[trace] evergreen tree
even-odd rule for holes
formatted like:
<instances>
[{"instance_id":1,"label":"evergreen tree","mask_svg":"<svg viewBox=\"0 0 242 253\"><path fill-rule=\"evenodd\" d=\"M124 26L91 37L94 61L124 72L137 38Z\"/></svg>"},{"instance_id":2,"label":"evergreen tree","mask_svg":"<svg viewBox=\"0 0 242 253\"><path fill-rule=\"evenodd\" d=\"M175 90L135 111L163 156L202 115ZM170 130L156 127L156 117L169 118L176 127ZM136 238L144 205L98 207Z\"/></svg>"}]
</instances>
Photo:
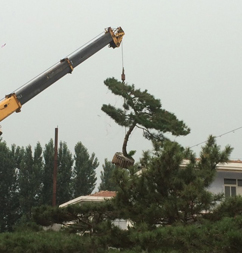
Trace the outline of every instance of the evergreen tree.
<instances>
[{"instance_id":1,"label":"evergreen tree","mask_svg":"<svg viewBox=\"0 0 242 253\"><path fill-rule=\"evenodd\" d=\"M75 147L75 154L74 159L75 163L74 170L73 188L74 193L74 197L77 197L83 195L87 195L91 193L94 189L96 184L96 180L97 180L95 171L99 164L97 158L96 158L94 153L90 156L87 150L81 142L78 142Z\"/></svg>"},{"instance_id":2,"label":"evergreen tree","mask_svg":"<svg viewBox=\"0 0 242 253\"><path fill-rule=\"evenodd\" d=\"M53 179L54 159L54 148L53 139L50 139L49 143L45 145L45 148L43 152L44 161L43 178L42 198L42 204L51 205L52 205L53 193Z\"/></svg>"},{"instance_id":3,"label":"evergreen tree","mask_svg":"<svg viewBox=\"0 0 242 253\"><path fill-rule=\"evenodd\" d=\"M143 130L143 134L145 138L153 140L164 140L164 133L168 132L176 136L183 135L187 135L190 131L183 121L179 121L174 114L162 109L161 103L159 99L155 99L154 96L148 93L147 90L143 91L136 89L134 85L130 85L120 82L113 78L109 78L104 81L105 85L110 89L113 94L123 97L124 99L123 109L117 108L109 104L109 105L104 104L101 109L108 115L118 124L118 125L129 128L124 138L122 149L122 152L125 157L132 157L134 151L127 153L127 150L126 150L129 137L134 128L137 127Z\"/></svg>"},{"instance_id":4,"label":"evergreen tree","mask_svg":"<svg viewBox=\"0 0 242 253\"><path fill-rule=\"evenodd\" d=\"M42 199L43 181L44 166L43 155L43 150L40 143L38 142L34 150L34 170L36 183L34 195L35 202L35 206L38 205L42 204Z\"/></svg>"},{"instance_id":5,"label":"evergreen tree","mask_svg":"<svg viewBox=\"0 0 242 253\"><path fill-rule=\"evenodd\" d=\"M22 160L24 156L25 151L23 147L15 146L17 145L13 144L11 146L11 152L15 162L15 166L19 172L20 165Z\"/></svg>"},{"instance_id":6,"label":"evergreen tree","mask_svg":"<svg viewBox=\"0 0 242 253\"><path fill-rule=\"evenodd\" d=\"M107 200L100 203L87 203L80 205L69 206L65 208L57 209L43 207L35 208L34 219L40 224L62 223L66 221L77 221L67 229L72 233L77 232L83 235L88 230L91 248L97 248L104 252L110 247L120 248L125 252L240 252L241 244L241 229L242 219L241 210L242 202L241 198L227 199L216 208L214 206L217 200L222 200L222 195L215 195L207 191L207 187L214 179L216 165L227 161L232 150L228 145L222 151L216 143L214 137L210 137L202 149L199 160L195 159L194 153L185 149L175 142L167 141L160 143L154 143L154 153L144 152L141 163L145 166L140 174L132 168L128 170L116 169L114 174L118 187L117 196L111 200ZM121 230L111 223L118 218L128 219L134 225L126 230ZM184 159L189 162L183 163ZM86 237L82 235L81 239Z\"/></svg>"},{"instance_id":7,"label":"evergreen tree","mask_svg":"<svg viewBox=\"0 0 242 253\"><path fill-rule=\"evenodd\" d=\"M206 214L205 217L207 219L211 222L221 220L225 217L231 217L231 218L242 215L242 196L240 195L236 195L236 196L225 198L224 201L220 202L218 206L216 206L213 210L213 212Z\"/></svg>"},{"instance_id":8,"label":"evergreen tree","mask_svg":"<svg viewBox=\"0 0 242 253\"><path fill-rule=\"evenodd\" d=\"M216 171L216 164L227 162L232 151L232 147L226 146L222 152L216 143L214 137L210 136L206 144L202 149L199 160L195 160L195 154L188 149L185 149L175 142L166 141L161 145L156 143L154 156L145 154L141 162L145 168L141 173L135 173L131 170L128 172L119 169L115 170L115 179L120 189L117 194L116 201L118 208L123 209L123 217L129 218L136 224L146 223L148 227L153 228L158 225L171 224L178 222L186 223L194 220L202 215L203 211L210 211L214 206L218 200L221 200L223 194L212 194L207 189L214 179ZM182 165L183 159L188 159L189 163L186 165Z\"/></svg>"},{"instance_id":9,"label":"evergreen tree","mask_svg":"<svg viewBox=\"0 0 242 253\"><path fill-rule=\"evenodd\" d=\"M65 202L70 200L72 197L72 189L71 184L72 174L72 170L73 160L72 155L68 148L66 143L64 142L60 142L60 144L58 152L58 162L57 183L57 204L61 204Z\"/></svg>"},{"instance_id":10,"label":"evergreen tree","mask_svg":"<svg viewBox=\"0 0 242 253\"><path fill-rule=\"evenodd\" d=\"M8 148L5 142L0 141L0 206L1 204L0 213L0 232L12 231L13 227L15 223L19 218L20 214L19 213L18 188L17 183L17 170L14 157L14 153Z\"/></svg>"},{"instance_id":11,"label":"evergreen tree","mask_svg":"<svg viewBox=\"0 0 242 253\"><path fill-rule=\"evenodd\" d=\"M32 207L39 205L40 201L42 185L43 162L42 159L42 149L40 143L37 143L34 151L34 155L33 155L31 146L28 146L25 150L23 157L20 164L19 173L19 180L18 178L19 186L19 196L21 208L23 216L29 221L31 217L31 211Z\"/></svg>"},{"instance_id":12,"label":"evergreen tree","mask_svg":"<svg viewBox=\"0 0 242 253\"><path fill-rule=\"evenodd\" d=\"M105 158L105 162L102 166L103 168L103 171L101 171L101 182L99 187L99 191L107 190L110 191L115 191L117 190L117 186L113 180L112 178L113 174L113 172L115 169L116 168L114 164L113 164L109 161L106 159Z\"/></svg>"}]
</instances>

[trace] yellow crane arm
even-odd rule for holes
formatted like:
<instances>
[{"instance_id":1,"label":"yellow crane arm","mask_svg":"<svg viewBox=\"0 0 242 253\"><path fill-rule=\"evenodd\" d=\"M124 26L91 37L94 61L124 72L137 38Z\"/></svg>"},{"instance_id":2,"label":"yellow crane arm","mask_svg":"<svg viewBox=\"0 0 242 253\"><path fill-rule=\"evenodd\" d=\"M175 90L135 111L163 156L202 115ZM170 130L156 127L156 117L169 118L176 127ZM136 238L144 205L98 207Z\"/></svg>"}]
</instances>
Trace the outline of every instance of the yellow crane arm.
<instances>
[{"instance_id":1,"label":"yellow crane arm","mask_svg":"<svg viewBox=\"0 0 242 253\"><path fill-rule=\"evenodd\" d=\"M21 108L21 104L17 98L15 93L11 93L13 94L6 95L5 97L6 98L1 101L0 102L0 121L1 121L7 117L14 112L20 112Z\"/></svg>"},{"instance_id":2,"label":"yellow crane arm","mask_svg":"<svg viewBox=\"0 0 242 253\"><path fill-rule=\"evenodd\" d=\"M68 58L63 59L57 64L46 72L45 72L17 91L6 96L0 103L0 121L3 120L14 112L20 112L21 106L37 95L58 80L67 74L72 72L74 68L104 47L109 44L110 47L114 48L119 47L125 34L122 28L113 29L109 27L106 29L104 35L100 36L90 43L73 54ZM0 130L0 136L2 133L1 128Z\"/></svg>"}]
</instances>

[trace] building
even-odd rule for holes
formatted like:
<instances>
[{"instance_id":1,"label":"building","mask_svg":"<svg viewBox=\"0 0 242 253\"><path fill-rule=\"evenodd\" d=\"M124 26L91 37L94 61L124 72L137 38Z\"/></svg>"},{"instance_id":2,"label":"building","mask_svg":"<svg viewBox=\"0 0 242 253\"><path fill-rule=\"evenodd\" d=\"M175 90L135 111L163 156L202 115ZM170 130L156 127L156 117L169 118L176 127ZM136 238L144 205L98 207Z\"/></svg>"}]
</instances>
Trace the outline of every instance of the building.
<instances>
[{"instance_id":1,"label":"building","mask_svg":"<svg viewBox=\"0 0 242 253\"><path fill-rule=\"evenodd\" d=\"M102 191L89 195L85 196L81 196L67 202L62 204L59 206L60 208L65 207L69 206L67 205L79 204L81 205L82 203L89 202L98 202L113 198L114 197L116 196L116 192L112 191ZM122 219L117 219L112 223L115 225L121 228L122 229L127 229L129 225L130 226L131 226L130 222Z\"/></svg>"},{"instance_id":2,"label":"building","mask_svg":"<svg viewBox=\"0 0 242 253\"><path fill-rule=\"evenodd\" d=\"M219 193L224 193L226 197L238 195L242 195L242 161L238 160L236 161L230 161L226 163L222 163L217 165L216 169L217 173L216 174L215 179L208 189L211 192L216 194ZM182 167L186 165L189 161L188 160L184 160L182 166Z\"/></svg>"},{"instance_id":3,"label":"building","mask_svg":"<svg viewBox=\"0 0 242 253\"><path fill-rule=\"evenodd\" d=\"M239 161L230 161L227 163L222 164L218 164L216 170L217 171L215 179L209 188L210 191L214 193L219 193L223 192L225 195L225 197L233 196L238 195L242 195L242 161L238 160Z\"/></svg>"},{"instance_id":4,"label":"building","mask_svg":"<svg viewBox=\"0 0 242 253\"><path fill-rule=\"evenodd\" d=\"M104 199L109 199L113 198L116 194L116 192L112 191L102 191L89 195L85 196L81 196L64 203L59 206L60 208L65 207L69 205L78 204L80 204L84 202L98 202L106 200Z\"/></svg>"},{"instance_id":5,"label":"building","mask_svg":"<svg viewBox=\"0 0 242 253\"><path fill-rule=\"evenodd\" d=\"M216 174L215 178L213 182L208 189L209 191L216 194L220 193L224 193L226 197L238 195L242 195L242 161L239 160L235 161L230 161L226 163L222 163L217 165L216 170ZM116 196L116 192L112 191L102 191L86 196L81 196L62 204L58 207L65 207L69 205L77 204L81 204L85 202L98 202L103 201L106 199L110 199ZM129 225L132 226L132 222L128 221L120 219L121 220L115 220L113 223L123 229L127 229ZM184 160L180 167L185 167L189 162L189 160ZM140 174L145 170L143 169L136 174Z\"/></svg>"}]
</instances>

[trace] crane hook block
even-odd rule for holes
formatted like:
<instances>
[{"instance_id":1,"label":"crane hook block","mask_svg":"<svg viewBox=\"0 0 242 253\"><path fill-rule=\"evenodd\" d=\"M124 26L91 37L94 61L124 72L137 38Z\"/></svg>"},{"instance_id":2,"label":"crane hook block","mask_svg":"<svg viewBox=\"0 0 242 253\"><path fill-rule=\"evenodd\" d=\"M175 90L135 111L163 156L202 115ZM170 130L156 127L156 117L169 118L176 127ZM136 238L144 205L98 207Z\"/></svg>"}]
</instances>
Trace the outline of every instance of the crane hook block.
<instances>
[{"instance_id":1,"label":"crane hook block","mask_svg":"<svg viewBox=\"0 0 242 253\"><path fill-rule=\"evenodd\" d=\"M125 78L124 67L122 71L121 78L122 82L126 81L125 80Z\"/></svg>"}]
</instances>

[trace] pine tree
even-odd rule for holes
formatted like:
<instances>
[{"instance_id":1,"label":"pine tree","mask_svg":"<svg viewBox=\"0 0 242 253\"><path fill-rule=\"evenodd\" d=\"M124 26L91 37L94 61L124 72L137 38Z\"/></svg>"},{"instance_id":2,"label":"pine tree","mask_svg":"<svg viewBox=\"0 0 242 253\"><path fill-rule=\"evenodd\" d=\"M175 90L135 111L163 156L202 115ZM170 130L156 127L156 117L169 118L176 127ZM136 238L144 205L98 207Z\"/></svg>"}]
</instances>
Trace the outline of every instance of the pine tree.
<instances>
[{"instance_id":1,"label":"pine tree","mask_svg":"<svg viewBox=\"0 0 242 253\"><path fill-rule=\"evenodd\" d=\"M99 187L99 191L107 190L110 191L115 191L117 190L117 186L113 180L112 178L113 174L113 172L115 169L115 165L111 162L106 159L105 160L105 161L103 165L102 164L103 170L102 172L101 170L101 182Z\"/></svg>"},{"instance_id":2,"label":"pine tree","mask_svg":"<svg viewBox=\"0 0 242 253\"><path fill-rule=\"evenodd\" d=\"M42 198L42 204L51 205L52 205L53 191L53 178L54 158L54 148L53 139L50 139L49 143L45 145L45 148L43 152L44 161L43 178Z\"/></svg>"},{"instance_id":3,"label":"pine tree","mask_svg":"<svg viewBox=\"0 0 242 253\"><path fill-rule=\"evenodd\" d=\"M0 200L0 232L12 231L14 225L19 218L19 209L18 190L17 179L18 175L15 161L14 156L14 152L7 147L6 143L1 140L0 143Z\"/></svg>"},{"instance_id":4,"label":"pine tree","mask_svg":"<svg viewBox=\"0 0 242 253\"><path fill-rule=\"evenodd\" d=\"M147 90L143 91L136 89L134 85L130 85L120 82L113 78L109 78L104 81L104 83L111 91L115 95L123 97L124 99L123 109L117 108L109 104L109 105L104 104L101 109L108 115L119 125L123 127L127 127L128 129L123 141L122 152L125 157L132 157L134 151L127 152L127 145L129 137L131 133L135 127L139 128L143 130L143 134L145 138L153 140L162 140L165 138L163 134L168 132L176 136L183 135L187 135L190 131L183 121L179 121L174 114L162 109L161 103L159 99L155 99L154 96L148 93Z\"/></svg>"},{"instance_id":5,"label":"pine tree","mask_svg":"<svg viewBox=\"0 0 242 253\"><path fill-rule=\"evenodd\" d=\"M57 183L57 204L61 204L65 202L70 200L72 197L72 189L71 184L72 174L72 170L73 160L72 155L68 148L66 143L61 141L59 146L58 153L58 162Z\"/></svg>"},{"instance_id":6,"label":"pine tree","mask_svg":"<svg viewBox=\"0 0 242 253\"><path fill-rule=\"evenodd\" d=\"M59 209L37 208L33 218L40 224L50 224L54 222L76 221L69 229L70 233L77 232L83 234L88 231L90 244L104 251L109 247L122 248L122 251L135 252L239 252L241 247L241 231L242 217L241 213L242 199L238 197L233 199L227 199L217 208L213 208L217 200L221 200L222 195L216 195L207 191L207 187L213 181L216 171L216 165L227 161L232 150L231 146L226 146L222 151L216 143L214 137L210 136L206 144L202 149L199 160L195 159L195 155L191 150L185 149L177 143L166 140L161 143L154 143L154 152L144 152L141 163L146 167L138 174L133 167L128 170L114 169L114 175L118 186L117 195L114 199L96 203L87 203L80 205L75 205ZM117 218L129 219L134 226L126 230L120 230L111 223ZM208 211L212 208L213 212L208 213L203 211ZM188 163L183 163L183 159L187 159Z\"/></svg>"},{"instance_id":7,"label":"pine tree","mask_svg":"<svg viewBox=\"0 0 242 253\"><path fill-rule=\"evenodd\" d=\"M97 158L96 158L94 153L90 156L87 150L81 142L78 142L75 147L75 154L74 159L75 163L74 170L74 177L73 181L74 193L74 197L77 197L83 195L87 195L91 193L94 189L96 184L96 180L97 180L95 171L99 164Z\"/></svg>"},{"instance_id":8,"label":"pine tree","mask_svg":"<svg viewBox=\"0 0 242 253\"><path fill-rule=\"evenodd\" d=\"M233 148L226 146L222 152L216 143L214 137L210 136L206 144L202 149L199 160L195 160L195 154L189 150L185 149L175 142L166 141L161 145L156 143L153 156L146 153L141 162L146 168L140 173L135 173L131 170L128 172L119 169L115 171L115 176L116 182L120 188L117 194L116 201L118 208L123 209L124 217L128 218L137 224L145 223L150 227L154 227L158 225L171 224L178 222L186 223L189 221L193 221L200 216L203 211L209 211L222 196L210 193L207 189L214 179L216 171L216 164L228 161ZM182 161L187 158L190 162L186 165L182 166Z\"/></svg>"}]
</instances>

